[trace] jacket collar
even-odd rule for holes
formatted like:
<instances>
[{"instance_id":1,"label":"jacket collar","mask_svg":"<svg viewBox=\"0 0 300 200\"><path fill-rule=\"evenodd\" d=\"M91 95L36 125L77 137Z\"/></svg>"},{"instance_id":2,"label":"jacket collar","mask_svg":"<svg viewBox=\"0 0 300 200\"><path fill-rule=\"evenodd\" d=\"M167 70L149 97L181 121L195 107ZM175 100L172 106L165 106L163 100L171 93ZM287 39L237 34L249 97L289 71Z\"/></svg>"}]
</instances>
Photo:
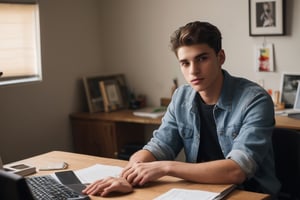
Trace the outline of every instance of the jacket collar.
<instances>
[{"instance_id":1,"label":"jacket collar","mask_svg":"<svg viewBox=\"0 0 300 200\"><path fill-rule=\"evenodd\" d=\"M234 81L234 77L231 76L226 70L222 69L223 74L224 78L222 87L220 96L218 101L216 105L218 107L225 110L230 111L232 110L232 103L233 95L234 89L233 91Z\"/></svg>"},{"instance_id":2,"label":"jacket collar","mask_svg":"<svg viewBox=\"0 0 300 200\"><path fill-rule=\"evenodd\" d=\"M232 88L234 84L234 77L231 76L226 70L222 69L223 77L224 75L223 83L220 96L216 104L217 107L230 112L232 109L232 102L233 94L234 90ZM197 93L193 88L191 92L186 98L187 98L187 102L190 102L191 108L190 108L192 112L196 112L197 108L196 97Z\"/></svg>"}]
</instances>

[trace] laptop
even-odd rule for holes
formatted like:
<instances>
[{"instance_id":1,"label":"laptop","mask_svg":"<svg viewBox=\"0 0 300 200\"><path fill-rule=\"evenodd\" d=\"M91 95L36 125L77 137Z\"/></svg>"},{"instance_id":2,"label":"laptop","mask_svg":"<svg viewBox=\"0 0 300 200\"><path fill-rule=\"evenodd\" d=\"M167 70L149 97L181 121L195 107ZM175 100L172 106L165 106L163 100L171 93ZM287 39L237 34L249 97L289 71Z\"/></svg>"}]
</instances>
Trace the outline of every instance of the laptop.
<instances>
[{"instance_id":1,"label":"laptop","mask_svg":"<svg viewBox=\"0 0 300 200\"><path fill-rule=\"evenodd\" d=\"M296 90L295 100L293 106L294 107L290 109L286 109L275 111L276 116L277 115L282 115L296 118L300 118L300 81L298 81L297 92Z\"/></svg>"},{"instance_id":2,"label":"laptop","mask_svg":"<svg viewBox=\"0 0 300 200\"><path fill-rule=\"evenodd\" d=\"M90 200L89 196L81 194L81 190L85 187L83 184L73 184L67 185L63 184L55 179L50 175L38 176L26 177L26 178L16 174L9 172L0 169L0 199L3 200L54 200L58 199L75 200ZM36 182L37 180L44 179L49 179L53 182L39 182L36 184L32 184L32 182ZM68 173L62 176L69 176L71 171L65 171ZM62 197L65 193L67 195Z\"/></svg>"}]
</instances>

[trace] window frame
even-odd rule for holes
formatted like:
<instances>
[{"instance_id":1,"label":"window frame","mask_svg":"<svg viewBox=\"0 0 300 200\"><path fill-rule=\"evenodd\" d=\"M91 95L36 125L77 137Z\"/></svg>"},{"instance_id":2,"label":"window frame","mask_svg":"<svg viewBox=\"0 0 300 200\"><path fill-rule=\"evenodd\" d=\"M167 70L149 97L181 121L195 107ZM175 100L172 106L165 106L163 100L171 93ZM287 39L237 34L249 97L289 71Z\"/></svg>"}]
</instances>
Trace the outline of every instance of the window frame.
<instances>
[{"instance_id":1,"label":"window frame","mask_svg":"<svg viewBox=\"0 0 300 200\"><path fill-rule=\"evenodd\" d=\"M2 86L9 85L25 83L34 82L38 82L42 81L42 68L41 49L40 28L39 4L35 1L31 0L17 0L19 1L12 0L8 0L4 1L0 0L0 4L16 4L23 5L34 4L35 7L33 11L34 17L34 28L33 33L35 34L33 43L35 47L30 51L35 55L31 57L33 57L32 63L35 65L31 67L35 70L32 71L36 72L34 74L11 76L5 76L5 70L3 74L1 74L4 71L0 69L0 88Z\"/></svg>"}]
</instances>

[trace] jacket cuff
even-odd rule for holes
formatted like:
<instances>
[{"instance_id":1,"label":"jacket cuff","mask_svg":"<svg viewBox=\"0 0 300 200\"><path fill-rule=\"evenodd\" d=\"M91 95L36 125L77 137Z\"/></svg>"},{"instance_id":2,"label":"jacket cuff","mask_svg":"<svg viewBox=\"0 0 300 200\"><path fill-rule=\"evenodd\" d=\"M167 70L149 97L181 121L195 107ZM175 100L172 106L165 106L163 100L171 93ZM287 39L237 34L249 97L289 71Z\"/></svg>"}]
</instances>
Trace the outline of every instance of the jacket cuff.
<instances>
[{"instance_id":1,"label":"jacket cuff","mask_svg":"<svg viewBox=\"0 0 300 200\"><path fill-rule=\"evenodd\" d=\"M233 150L228 154L229 155L225 158L230 159L236 162L246 174L248 178L249 178L253 177L256 171L257 166L255 161L249 156L247 154L240 150Z\"/></svg>"}]
</instances>

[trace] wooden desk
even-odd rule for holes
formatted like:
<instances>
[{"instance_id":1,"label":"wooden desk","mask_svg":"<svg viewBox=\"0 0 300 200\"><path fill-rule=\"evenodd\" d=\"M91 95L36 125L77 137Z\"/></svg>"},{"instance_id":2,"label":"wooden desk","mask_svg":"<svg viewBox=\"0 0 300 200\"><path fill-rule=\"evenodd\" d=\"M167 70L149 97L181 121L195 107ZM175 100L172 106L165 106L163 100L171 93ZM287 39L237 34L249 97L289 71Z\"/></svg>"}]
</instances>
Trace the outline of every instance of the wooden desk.
<instances>
[{"instance_id":1,"label":"wooden desk","mask_svg":"<svg viewBox=\"0 0 300 200\"><path fill-rule=\"evenodd\" d=\"M153 119L134 116L131 110L122 110L108 113L79 113L71 114L70 117L72 125L72 130L74 141L74 145L76 153L81 153L105 157L115 158L119 158L121 152L124 145L131 144L143 144L146 142L144 133L145 125L155 125L159 126L161 123L161 117ZM276 122L276 127L281 128L300 130L300 120L295 119L283 116L275 116Z\"/></svg>"},{"instance_id":2,"label":"wooden desk","mask_svg":"<svg viewBox=\"0 0 300 200\"><path fill-rule=\"evenodd\" d=\"M160 125L161 123L161 118L163 117L155 118L151 118L141 117L133 115L133 110L124 109L126 110L121 110L107 113L103 112L95 113L75 113L70 115L71 120L72 119L78 119L83 120L81 119L87 120L108 121L118 122L133 123L141 124L156 125Z\"/></svg>"},{"instance_id":3,"label":"wooden desk","mask_svg":"<svg viewBox=\"0 0 300 200\"><path fill-rule=\"evenodd\" d=\"M296 130L300 130L300 120L285 116L275 116L276 123L276 127L278 128L282 128Z\"/></svg>"},{"instance_id":4,"label":"wooden desk","mask_svg":"<svg viewBox=\"0 0 300 200\"><path fill-rule=\"evenodd\" d=\"M172 177L166 176L160 179L149 184L141 188L135 188L133 193L128 194L118 195L108 198L111 199L121 199L148 200L152 199L173 188L194 189L204 190L208 191L217 192L222 190L226 185L200 184L190 182L180 179ZM127 161L91 156L87 155L64 152L58 151L53 151L48 153L47 153L17 162L35 166L38 168L48 163L61 161L65 161L69 164L69 168L66 170L76 170L88 167L98 163L100 164L113 165L124 167L126 165ZM252 200L256 200L269 199L269 195L258 193L249 192L240 190L235 190L224 199L233 200L239 200L243 199ZM40 171L35 175L43 175L47 174L54 173L54 171ZM99 197L91 196L91 200L104 199L109 199Z\"/></svg>"},{"instance_id":5,"label":"wooden desk","mask_svg":"<svg viewBox=\"0 0 300 200\"><path fill-rule=\"evenodd\" d=\"M158 126L161 122L161 118L151 119L153 118L146 118L134 116L132 110L121 110L117 111L108 113L79 113L71 114L70 116L72 127L72 131L74 142L75 152L105 157L115 158L119 158L122 152L125 145L132 144L140 144L141 146L146 143L144 131L146 125L156 125Z\"/></svg>"},{"instance_id":6,"label":"wooden desk","mask_svg":"<svg viewBox=\"0 0 300 200\"><path fill-rule=\"evenodd\" d=\"M87 113L78 113L72 114L70 115L71 119L86 119L102 121L113 121L117 122L134 123L152 125L160 125L161 123L161 118L163 117L155 118L156 119L141 117L135 116L132 114L133 110L122 110L118 111L109 113L93 113L95 114ZM280 128L285 128L289 129L300 130L300 120L285 116L276 115L275 117L276 123L275 127Z\"/></svg>"}]
</instances>

